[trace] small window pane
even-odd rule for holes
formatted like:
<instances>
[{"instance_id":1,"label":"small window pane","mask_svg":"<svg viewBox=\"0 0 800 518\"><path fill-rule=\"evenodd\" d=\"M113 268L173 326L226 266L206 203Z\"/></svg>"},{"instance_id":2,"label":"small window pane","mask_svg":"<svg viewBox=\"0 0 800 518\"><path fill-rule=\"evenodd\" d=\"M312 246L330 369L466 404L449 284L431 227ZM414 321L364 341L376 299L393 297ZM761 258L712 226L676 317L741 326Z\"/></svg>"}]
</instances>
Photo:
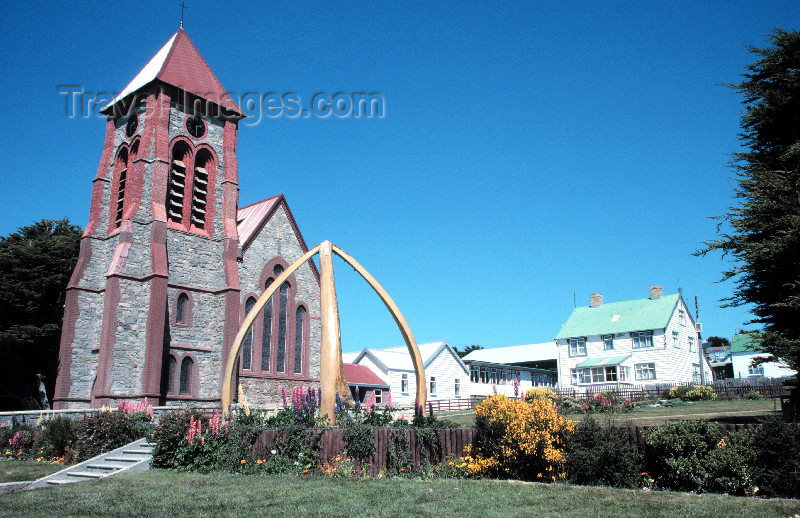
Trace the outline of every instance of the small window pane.
<instances>
[{"instance_id":1,"label":"small window pane","mask_svg":"<svg viewBox=\"0 0 800 518\"><path fill-rule=\"evenodd\" d=\"M176 373L177 364L176 360L174 356L170 355L168 359L167 376L167 394L174 394L175 377Z\"/></svg>"},{"instance_id":2,"label":"small window pane","mask_svg":"<svg viewBox=\"0 0 800 518\"><path fill-rule=\"evenodd\" d=\"M273 295L266 303L262 312L262 335L261 368L262 372L268 372L270 369L270 364L272 344L273 299L276 297ZM270 277L265 284L265 290L275 281Z\"/></svg>"},{"instance_id":3,"label":"small window pane","mask_svg":"<svg viewBox=\"0 0 800 518\"><path fill-rule=\"evenodd\" d=\"M181 293L178 298L176 308L176 323L185 323L187 316L187 311L188 297L185 293Z\"/></svg>"},{"instance_id":4,"label":"small window pane","mask_svg":"<svg viewBox=\"0 0 800 518\"><path fill-rule=\"evenodd\" d=\"M286 282L279 288L279 303L278 326L278 338L276 360L276 368L277 372L285 372L286 368L285 362L286 352L286 333L287 323L288 297L290 285Z\"/></svg>"},{"instance_id":5,"label":"small window pane","mask_svg":"<svg viewBox=\"0 0 800 518\"><path fill-rule=\"evenodd\" d=\"M193 360L191 358L187 357L182 360L180 372L180 377L179 394L190 394L192 390L191 384L191 380L193 364Z\"/></svg>"}]
</instances>

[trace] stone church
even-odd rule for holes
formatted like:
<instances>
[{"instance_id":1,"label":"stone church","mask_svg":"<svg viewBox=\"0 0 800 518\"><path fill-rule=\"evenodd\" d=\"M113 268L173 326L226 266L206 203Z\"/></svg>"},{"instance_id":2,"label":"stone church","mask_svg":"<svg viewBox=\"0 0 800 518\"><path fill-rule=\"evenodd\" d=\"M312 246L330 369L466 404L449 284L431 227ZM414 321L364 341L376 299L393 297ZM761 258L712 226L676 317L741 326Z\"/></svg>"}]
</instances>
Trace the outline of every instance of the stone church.
<instances>
[{"instance_id":1,"label":"stone church","mask_svg":"<svg viewBox=\"0 0 800 518\"><path fill-rule=\"evenodd\" d=\"M179 30L102 112L108 117L101 159L92 187L89 221L81 240L79 259L67 288L54 408L89 408L131 399L156 404L214 404L220 401L222 374L231 345L247 310L282 271L308 249L283 195L240 208L236 148L238 121L244 117L183 29ZM307 262L275 293L245 339L239 359L238 378L251 403L277 404L281 387L307 386L319 380L319 278L313 262Z\"/></svg>"}]
</instances>

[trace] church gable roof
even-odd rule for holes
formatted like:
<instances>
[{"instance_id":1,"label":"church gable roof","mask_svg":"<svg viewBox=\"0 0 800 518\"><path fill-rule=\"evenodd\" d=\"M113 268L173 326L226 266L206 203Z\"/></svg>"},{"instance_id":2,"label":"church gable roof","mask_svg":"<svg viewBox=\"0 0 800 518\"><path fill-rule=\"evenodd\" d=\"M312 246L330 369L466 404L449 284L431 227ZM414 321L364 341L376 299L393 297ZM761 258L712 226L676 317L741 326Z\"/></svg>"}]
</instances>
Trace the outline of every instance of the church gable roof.
<instances>
[{"instance_id":1,"label":"church gable roof","mask_svg":"<svg viewBox=\"0 0 800 518\"><path fill-rule=\"evenodd\" d=\"M238 209L236 221L240 248L243 253L257 237L266 224L274 215L279 207L283 207L290 224L301 248L304 252L308 251L308 247L284 196L281 194ZM319 279L319 274L314 261L308 261L315 276Z\"/></svg>"},{"instance_id":2,"label":"church gable roof","mask_svg":"<svg viewBox=\"0 0 800 518\"><path fill-rule=\"evenodd\" d=\"M103 108L102 112L107 113L116 104L131 94L154 81L159 80L222 106L238 115L242 116L240 109L228 95L218 79L183 29L179 29L122 91L116 98Z\"/></svg>"}]
</instances>

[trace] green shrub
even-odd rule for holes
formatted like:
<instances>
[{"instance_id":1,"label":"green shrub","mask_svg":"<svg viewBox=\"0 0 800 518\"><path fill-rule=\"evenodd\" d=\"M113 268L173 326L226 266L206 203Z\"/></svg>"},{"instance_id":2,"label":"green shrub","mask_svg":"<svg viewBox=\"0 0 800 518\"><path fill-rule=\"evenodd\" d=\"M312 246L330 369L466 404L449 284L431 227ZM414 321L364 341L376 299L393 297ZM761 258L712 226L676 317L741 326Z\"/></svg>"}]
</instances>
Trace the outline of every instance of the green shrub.
<instances>
[{"instance_id":1,"label":"green shrub","mask_svg":"<svg viewBox=\"0 0 800 518\"><path fill-rule=\"evenodd\" d=\"M560 413L565 414L571 414L582 413L582 404L577 400L573 398L564 398L558 401L558 408Z\"/></svg>"},{"instance_id":2,"label":"green shrub","mask_svg":"<svg viewBox=\"0 0 800 518\"><path fill-rule=\"evenodd\" d=\"M764 397L760 392L756 391L750 391L744 395L744 398L751 400L760 400L764 399Z\"/></svg>"},{"instance_id":3,"label":"green shrub","mask_svg":"<svg viewBox=\"0 0 800 518\"><path fill-rule=\"evenodd\" d=\"M142 414L136 414L130 415L124 412L101 411L96 415L87 417L79 422L76 449L78 453L78 460L85 460L99 454L122 446L133 441L149 435L153 427L149 416Z\"/></svg>"},{"instance_id":4,"label":"green shrub","mask_svg":"<svg viewBox=\"0 0 800 518\"><path fill-rule=\"evenodd\" d=\"M754 454L752 448L752 433L743 431L741 432L732 432L726 437L719 441L716 446L703 460L703 466L705 474L705 479L702 484L702 490L737 495L748 495L753 494L754 490L751 465L754 460Z\"/></svg>"},{"instance_id":5,"label":"green shrub","mask_svg":"<svg viewBox=\"0 0 800 518\"><path fill-rule=\"evenodd\" d=\"M346 422L343 428L343 437L346 447L347 454L353 459L359 460L363 462L368 460L373 454L375 449L374 435L371 427L359 420L354 419Z\"/></svg>"},{"instance_id":6,"label":"green shrub","mask_svg":"<svg viewBox=\"0 0 800 518\"><path fill-rule=\"evenodd\" d=\"M709 386L697 385L690 386L682 386L674 387L669 390L669 399L681 399L685 401L717 400L717 395L713 388Z\"/></svg>"},{"instance_id":7,"label":"green shrub","mask_svg":"<svg viewBox=\"0 0 800 518\"><path fill-rule=\"evenodd\" d=\"M69 454L71 450L75 450L78 436L78 423L71 419L60 416L55 416L45 422L36 448L39 449L42 456L47 458L62 457Z\"/></svg>"},{"instance_id":8,"label":"green shrub","mask_svg":"<svg viewBox=\"0 0 800 518\"><path fill-rule=\"evenodd\" d=\"M771 418L764 421L762 427L753 431L751 446L753 454L753 483L759 488L761 493L767 496L776 496L794 498L800 497L800 422L788 422L778 418Z\"/></svg>"},{"instance_id":9,"label":"green shrub","mask_svg":"<svg viewBox=\"0 0 800 518\"><path fill-rule=\"evenodd\" d=\"M555 402L558 396L552 390L545 388L538 387L529 388L525 393L524 399L526 402L530 402L536 399L543 399Z\"/></svg>"},{"instance_id":10,"label":"green shrub","mask_svg":"<svg viewBox=\"0 0 800 518\"><path fill-rule=\"evenodd\" d=\"M206 425L208 421L201 413L194 411L186 411L182 412L174 412L163 415L160 419L158 425L153 431L150 436L150 441L154 443L153 456L151 463L152 467L165 468L176 468L180 465L176 456L177 451L181 442L184 441L188 430L190 419L205 420Z\"/></svg>"},{"instance_id":11,"label":"green shrub","mask_svg":"<svg viewBox=\"0 0 800 518\"><path fill-rule=\"evenodd\" d=\"M651 475L660 487L677 490L696 490L701 487L706 475L703 462L706 455L716 447L723 435L718 424L702 421L674 421L653 428L645 434L645 457Z\"/></svg>"},{"instance_id":12,"label":"green shrub","mask_svg":"<svg viewBox=\"0 0 800 518\"><path fill-rule=\"evenodd\" d=\"M642 461L639 449L632 445L621 429L607 420L602 423L590 416L583 420L576 426L574 434L567 444L566 453L566 460L567 479L574 483L585 485L604 485L618 487L638 487L641 480Z\"/></svg>"}]
</instances>

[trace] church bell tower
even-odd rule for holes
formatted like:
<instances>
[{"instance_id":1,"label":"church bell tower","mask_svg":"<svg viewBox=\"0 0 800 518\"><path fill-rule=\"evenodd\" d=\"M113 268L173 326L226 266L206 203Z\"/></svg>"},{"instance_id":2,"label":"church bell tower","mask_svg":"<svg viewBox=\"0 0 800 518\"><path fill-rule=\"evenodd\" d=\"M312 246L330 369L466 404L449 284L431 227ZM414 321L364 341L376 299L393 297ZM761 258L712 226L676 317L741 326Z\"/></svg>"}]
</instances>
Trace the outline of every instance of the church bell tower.
<instances>
[{"instance_id":1,"label":"church bell tower","mask_svg":"<svg viewBox=\"0 0 800 518\"><path fill-rule=\"evenodd\" d=\"M107 116L105 138L98 171L93 181L89 222L82 236L79 259L67 289L54 408L89 408L131 399L156 404L219 402L222 368L239 321L239 276L237 266L238 237L236 223L238 192L238 170L236 154L237 124L243 116L181 27L102 113Z\"/></svg>"}]
</instances>

